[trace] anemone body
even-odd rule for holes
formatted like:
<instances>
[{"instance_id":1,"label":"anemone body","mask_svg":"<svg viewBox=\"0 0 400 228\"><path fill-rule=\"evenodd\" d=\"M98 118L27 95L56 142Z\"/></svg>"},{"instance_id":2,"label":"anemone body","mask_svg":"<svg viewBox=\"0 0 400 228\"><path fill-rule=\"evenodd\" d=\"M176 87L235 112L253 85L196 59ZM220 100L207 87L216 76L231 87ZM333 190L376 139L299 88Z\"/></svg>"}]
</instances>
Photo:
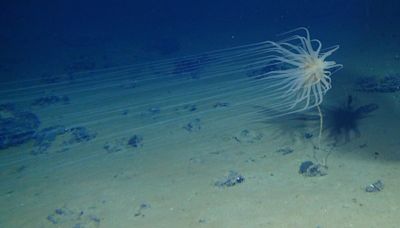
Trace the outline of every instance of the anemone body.
<instances>
[{"instance_id":1,"label":"anemone body","mask_svg":"<svg viewBox=\"0 0 400 228\"><path fill-rule=\"evenodd\" d=\"M337 45L322 51L322 45L320 41L316 39L311 39L309 32L306 28L300 28L290 32L300 30L304 31L305 35L294 35L288 38L278 42L267 42L270 46L267 50L268 56L267 60L268 64L275 67L277 69L263 73L260 78L266 82L266 86L271 94L271 99L280 103L276 107L276 111L282 115L306 110L312 108L321 104L323 100L324 96L331 87L331 75L336 71L342 68L342 64L338 64L334 61L328 61L327 58L340 47Z\"/></svg>"}]
</instances>

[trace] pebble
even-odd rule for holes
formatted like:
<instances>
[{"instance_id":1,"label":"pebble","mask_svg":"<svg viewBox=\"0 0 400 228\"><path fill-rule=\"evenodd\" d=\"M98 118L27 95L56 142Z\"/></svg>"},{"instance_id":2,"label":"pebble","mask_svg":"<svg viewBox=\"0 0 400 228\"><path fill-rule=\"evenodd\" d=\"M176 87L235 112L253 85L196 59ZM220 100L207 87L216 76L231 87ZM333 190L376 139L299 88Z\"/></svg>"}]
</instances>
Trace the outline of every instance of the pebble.
<instances>
[{"instance_id":1,"label":"pebble","mask_svg":"<svg viewBox=\"0 0 400 228\"><path fill-rule=\"evenodd\" d=\"M135 135L131 137L128 141L128 145L129 145L135 148L138 148L143 146L143 137L140 135Z\"/></svg>"},{"instance_id":2,"label":"pebble","mask_svg":"<svg viewBox=\"0 0 400 228\"><path fill-rule=\"evenodd\" d=\"M243 183L245 180L244 176L235 171L229 171L228 175L219 180L214 183L215 186L220 187L230 187Z\"/></svg>"},{"instance_id":3,"label":"pebble","mask_svg":"<svg viewBox=\"0 0 400 228\"><path fill-rule=\"evenodd\" d=\"M383 182L380 180L377 181L365 187L365 191L368 192L378 192L383 190L384 186Z\"/></svg>"}]
</instances>

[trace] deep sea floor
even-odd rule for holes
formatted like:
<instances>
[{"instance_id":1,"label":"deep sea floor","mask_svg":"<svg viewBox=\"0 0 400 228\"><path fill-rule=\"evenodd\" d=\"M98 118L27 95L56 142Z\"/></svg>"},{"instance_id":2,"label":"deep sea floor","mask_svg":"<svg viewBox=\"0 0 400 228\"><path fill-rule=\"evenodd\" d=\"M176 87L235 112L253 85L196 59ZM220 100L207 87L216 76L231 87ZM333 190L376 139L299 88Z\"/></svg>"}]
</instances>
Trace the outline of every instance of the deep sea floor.
<instances>
[{"instance_id":1,"label":"deep sea floor","mask_svg":"<svg viewBox=\"0 0 400 228\"><path fill-rule=\"evenodd\" d=\"M109 53L98 53L95 48L79 49L81 53L72 47L64 46L65 59L55 61L46 68L37 67L37 62L26 68L2 68L1 75L23 75L22 83L3 83L0 112L2 120L14 118L14 122L2 131L12 131L17 126L23 133L28 128L30 133L14 137L12 141L2 141L0 153L0 227L9 227L397 227L400 221L400 181L400 143L398 139L400 132L400 90L396 90L396 82L400 87L400 63L392 52L386 52L382 48L370 49L370 56L361 51L343 48L345 68L334 75L333 88L327 95L324 105L333 107L347 103L350 94L355 109L371 103L379 106L357 122L357 129L350 129L347 139L330 137L328 130L324 131L320 149L315 154L321 161L329 154L324 175L306 176L299 173L300 165L306 161L316 162L314 153L318 132L318 123L287 120L266 123L252 120L261 118L254 107L257 103L237 104L252 97L226 81L209 81L201 79L208 73L196 68L196 63L182 62L173 65L178 78L162 78L163 71L137 67L125 69L112 67L138 61L138 57L147 51L151 55L180 54L176 41L161 41L149 43L146 49L122 45L113 47ZM222 90L226 86L232 86L236 91ZM143 80L156 75L159 80ZM194 71L184 72L187 66ZM139 54L126 54L126 50Z\"/></svg>"}]
</instances>

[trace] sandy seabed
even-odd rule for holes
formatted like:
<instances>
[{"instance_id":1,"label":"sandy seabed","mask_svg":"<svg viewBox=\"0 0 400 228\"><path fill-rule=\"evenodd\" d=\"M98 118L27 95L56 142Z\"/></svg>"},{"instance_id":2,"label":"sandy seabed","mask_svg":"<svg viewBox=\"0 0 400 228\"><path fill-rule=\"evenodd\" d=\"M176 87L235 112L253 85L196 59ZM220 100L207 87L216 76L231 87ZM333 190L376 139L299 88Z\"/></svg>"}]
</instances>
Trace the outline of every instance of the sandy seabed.
<instances>
[{"instance_id":1,"label":"sandy seabed","mask_svg":"<svg viewBox=\"0 0 400 228\"><path fill-rule=\"evenodd\" d=\"M321 145L332 151L328 161L328 176L304 177L298 173L300 164L306 160L312 160L315 137L306 140L303 134L310 131L316 134L316 128L294 128L288 123L255 123L240 115L247 112L255 114L253 104L234 106L239 102L246 99L248 95L235 92L212 99L207 99L205 94L218 95L221 87L213 87L203 80L188 78L186 85L169 87L171 80L159 80L127 89L125 84L134 83L129 76L115 80L114 75L100 74L102 79L93 74L91 81L69 85L58 89L45 88L55 93L68 95L71 101L68 105L56 104L48 107L31 109L42 121L41 128L58 124L85 126L97 135L95 139L70 146L67 151L63 151L63 142L67 136L59 136L45 154L30 155L35 142L29 142L20 146L1 151L0 227L397 227L400 221L400 180L400 142L398 138L400 126L399 116L400 100L396 93L385 94L352 92L360 104L376 102L380 107L372 116L360 121L360 135L349 142L332 147L326 138ZM349 91L354 91L347 74L367 74L371 71L354 63L355 67L349 67L336 74L337 80L325 102L334 104L343 102ZM238 172L245 178L244 182L228 187L215 187L215 182L226 176L230 170ZM364 187L380 179L384 184L384 190L374 193L366 193ZM143 145L133 147L127 143L133 135L143 136ZM24 99L41 95L28 89L23 94ZM294 151L286 155L276 151L289 147ZM118 150L106 151L105 145L113 145ZM241 138L245 129L253 138ZM229 104L216 106L217 102Z\"/></svg>"}]
</instances>

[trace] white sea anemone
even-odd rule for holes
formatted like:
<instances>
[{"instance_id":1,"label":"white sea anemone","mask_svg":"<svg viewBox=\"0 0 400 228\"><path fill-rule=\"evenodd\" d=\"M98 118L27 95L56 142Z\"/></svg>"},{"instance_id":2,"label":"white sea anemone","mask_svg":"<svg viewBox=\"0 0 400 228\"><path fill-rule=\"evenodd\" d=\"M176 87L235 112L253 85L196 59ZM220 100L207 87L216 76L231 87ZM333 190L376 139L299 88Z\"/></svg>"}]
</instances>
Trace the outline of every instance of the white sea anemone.
<instances>
[{"instance_id":1,"label":"white sea anemone","mask_svg":"<svg viewBox=\"0 0 400 228\"><path fill-rule=\"evenodd\" d=\"M305 32L305 36L298 35L294 35L288 38L278 42L267 42L270 46L265 50L269 51L267 65L275 66L276 69L262 74L261 80L265 81L271 95L270 99L280 101L276 111L282 114L286 114L306 110L317 106L321 104L326 93L331 87L331 77L332 73L342 68L342 65L335 62L325 60L340 47L337 45L322 51L322 45L320 41L316 39L311 39L309 32L306 28L300 28L289 32L301 30Z\"/></svg>"}]
</instances>

